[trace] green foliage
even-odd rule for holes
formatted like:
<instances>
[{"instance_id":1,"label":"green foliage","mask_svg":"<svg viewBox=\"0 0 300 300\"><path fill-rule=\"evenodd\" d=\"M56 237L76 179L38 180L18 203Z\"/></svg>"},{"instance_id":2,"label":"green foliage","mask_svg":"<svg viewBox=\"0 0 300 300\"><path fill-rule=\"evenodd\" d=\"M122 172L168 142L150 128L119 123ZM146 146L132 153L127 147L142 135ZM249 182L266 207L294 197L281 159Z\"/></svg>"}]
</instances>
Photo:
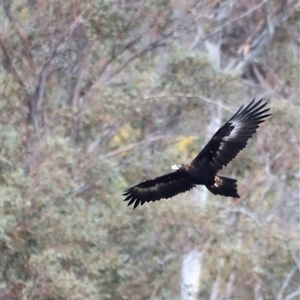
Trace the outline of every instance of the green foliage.
<instances>
[{"instance_id":1,"label":"green foliage","mask_svg":"<svg viewBox=\"0 0 300 300\"><path fill-rule=\"evenodd\" d=\"M149 204L132 211L122 200L122 191L127 187L142 180L168 172L173 162L184 163L192 159L209 139L207 128L214 117L222 122L242 103L247 103L262 87L250 88L238 74L215 68L204 51L188 51L178 32L190 39L189 30L182 29L195 23L191 15L192 7L169 1L126 2L90 1L83 2L65 1L14 1L0 14L5 15L3 41L7 53L3 60L1 118L1 210L2 288L5 299L179 299L180 268L183 253L195 248L205 252L202 270L201 295L210 295L218 275L220 279L220 296L226 289L230 275L235 277L236 297L254 299L254 287L261 284L263 297L269 299L278 294L287 275L294 266L297 255L297 234L298 152L297 143L298 105L294 90L298 83L290 54L293 45L276 40L266 58L275 64L282 82L291 71L286 84L271 101L273 117L264 124L250 144L224 172L238 176L241 199L237 201L210 196L205 204L200 203L198 190L180 195L172 199ZM299 278L298 270L288 286L288 292L292 292ZM14 18L9 19L8 10Z\"/></svg>"}]
</instances>

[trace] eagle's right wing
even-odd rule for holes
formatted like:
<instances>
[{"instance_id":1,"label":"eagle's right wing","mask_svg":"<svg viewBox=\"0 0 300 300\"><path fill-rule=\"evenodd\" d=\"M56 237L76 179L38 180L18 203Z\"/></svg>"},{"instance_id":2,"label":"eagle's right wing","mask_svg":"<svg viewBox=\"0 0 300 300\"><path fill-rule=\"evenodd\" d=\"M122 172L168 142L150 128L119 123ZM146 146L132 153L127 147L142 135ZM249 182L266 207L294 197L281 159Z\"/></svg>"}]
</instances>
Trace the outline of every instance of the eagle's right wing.
<instances>
[{"instance_id":1,"label":"eagle's right wing","mask_svg":"<svg viewBox=\"0 0 300 300\"><path fill-rule=\"evenodd\" d=\"M172 172L153 179L144 181L128 189L122 194L127 197L123 201L129 201L128 205L134 204L134 210L139 204L142 205L146 202L155 201L159 200L163 198L169 198L176 195L187 191L191 189L196 185L190 182L187 176L183 170L177 170L179 171Z\"/></svg>"}]
</instances>

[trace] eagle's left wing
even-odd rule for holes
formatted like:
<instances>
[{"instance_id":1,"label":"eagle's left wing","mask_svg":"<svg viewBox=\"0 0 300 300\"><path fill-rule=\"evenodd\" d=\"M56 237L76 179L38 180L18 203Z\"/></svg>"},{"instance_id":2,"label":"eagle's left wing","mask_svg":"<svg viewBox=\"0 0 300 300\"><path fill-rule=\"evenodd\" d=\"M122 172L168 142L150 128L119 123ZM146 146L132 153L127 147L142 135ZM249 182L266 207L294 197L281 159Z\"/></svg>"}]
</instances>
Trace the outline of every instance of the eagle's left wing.
<instances>
[{"instance_id":1,"label":"eagle's left wing","mask_svg":"<svg viewBox=\"0 0 300 300\"><path fill-rule=\"evenodd\" d=\"M192 162L191 164L195 166L199 164L208 164L213 174L215 174L235 158L238 153L247 146L247 141L253 136L260 123L264 122L267 117L272 114L265 114L271 109L269 108L263 109L268 102L263 103L262 99L256 102L254 98L243 110L243 106L234 114L230 120L226 123L216 132L208 143L204 148Z\"/></svg>"}]
</instances>

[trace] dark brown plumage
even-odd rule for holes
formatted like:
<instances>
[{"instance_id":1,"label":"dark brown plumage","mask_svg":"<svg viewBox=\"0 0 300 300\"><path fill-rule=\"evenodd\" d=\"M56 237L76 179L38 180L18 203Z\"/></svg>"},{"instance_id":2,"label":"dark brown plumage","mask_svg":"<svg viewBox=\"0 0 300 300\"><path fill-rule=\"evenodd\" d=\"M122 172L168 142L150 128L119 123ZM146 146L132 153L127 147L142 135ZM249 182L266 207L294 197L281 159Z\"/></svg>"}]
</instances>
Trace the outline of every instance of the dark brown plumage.
<instances>
[{"instance_id":1,"label":"dark brown plumage","mask_svg":"<svg viewBox=\"0 0 300 300\"><path fill-rule=\"evenodd\" d=\"M220 195L234 197L239 197L237 190L237 180L225 177L217 176L217 172L229 163L247 145L247 141L253 136L259 126L270 114L266 114L271 108L265 108L267 103L262 99L256 102L254 98L243 110L243 104L238 111L216 132L208 143L190 164L172 166L172 169L177 171L166 174L156 178L144 181L126 190L123 195L126 196L125 201L129 201L128 205L134 204L134 208L147 202L159 200L163 198L170 198L177 194L185 192L191 189L197 185L205 185L209 191L216 195Z\"/></svg>"}]
</instances>

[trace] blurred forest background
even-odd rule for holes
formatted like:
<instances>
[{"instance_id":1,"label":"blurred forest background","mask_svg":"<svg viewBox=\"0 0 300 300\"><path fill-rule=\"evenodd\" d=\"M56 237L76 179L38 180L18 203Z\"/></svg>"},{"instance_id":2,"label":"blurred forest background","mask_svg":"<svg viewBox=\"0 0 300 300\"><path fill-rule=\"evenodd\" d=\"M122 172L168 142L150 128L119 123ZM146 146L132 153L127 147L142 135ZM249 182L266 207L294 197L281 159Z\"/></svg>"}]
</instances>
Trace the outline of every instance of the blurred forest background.
<instances>
[{"instance_id":1,"label":"blurred forest background","mask_svg":"<svg viewBox=\"0 0 300 300\"><path fill-rule=\"evenodd\" d=\"M1 157L1 299L219 299L271 299L284 300L299 299L300 262L299 255L299 89L300 2L296 0L202 0L124 1L88 0L84 1L2 0L1 5ZM134 210L123 202L124 189L143 180L169 172L172 164L190 162L218 127L242 105L251 101L254 97L270 99L272 115L260 128L245 150L221 173L238 178L240 200L211 195L200 187L171 199L147 204ZM194 294L184 295L182 278L185 256L196 252L199 261Z\"/></svg>"}]
</instances>

